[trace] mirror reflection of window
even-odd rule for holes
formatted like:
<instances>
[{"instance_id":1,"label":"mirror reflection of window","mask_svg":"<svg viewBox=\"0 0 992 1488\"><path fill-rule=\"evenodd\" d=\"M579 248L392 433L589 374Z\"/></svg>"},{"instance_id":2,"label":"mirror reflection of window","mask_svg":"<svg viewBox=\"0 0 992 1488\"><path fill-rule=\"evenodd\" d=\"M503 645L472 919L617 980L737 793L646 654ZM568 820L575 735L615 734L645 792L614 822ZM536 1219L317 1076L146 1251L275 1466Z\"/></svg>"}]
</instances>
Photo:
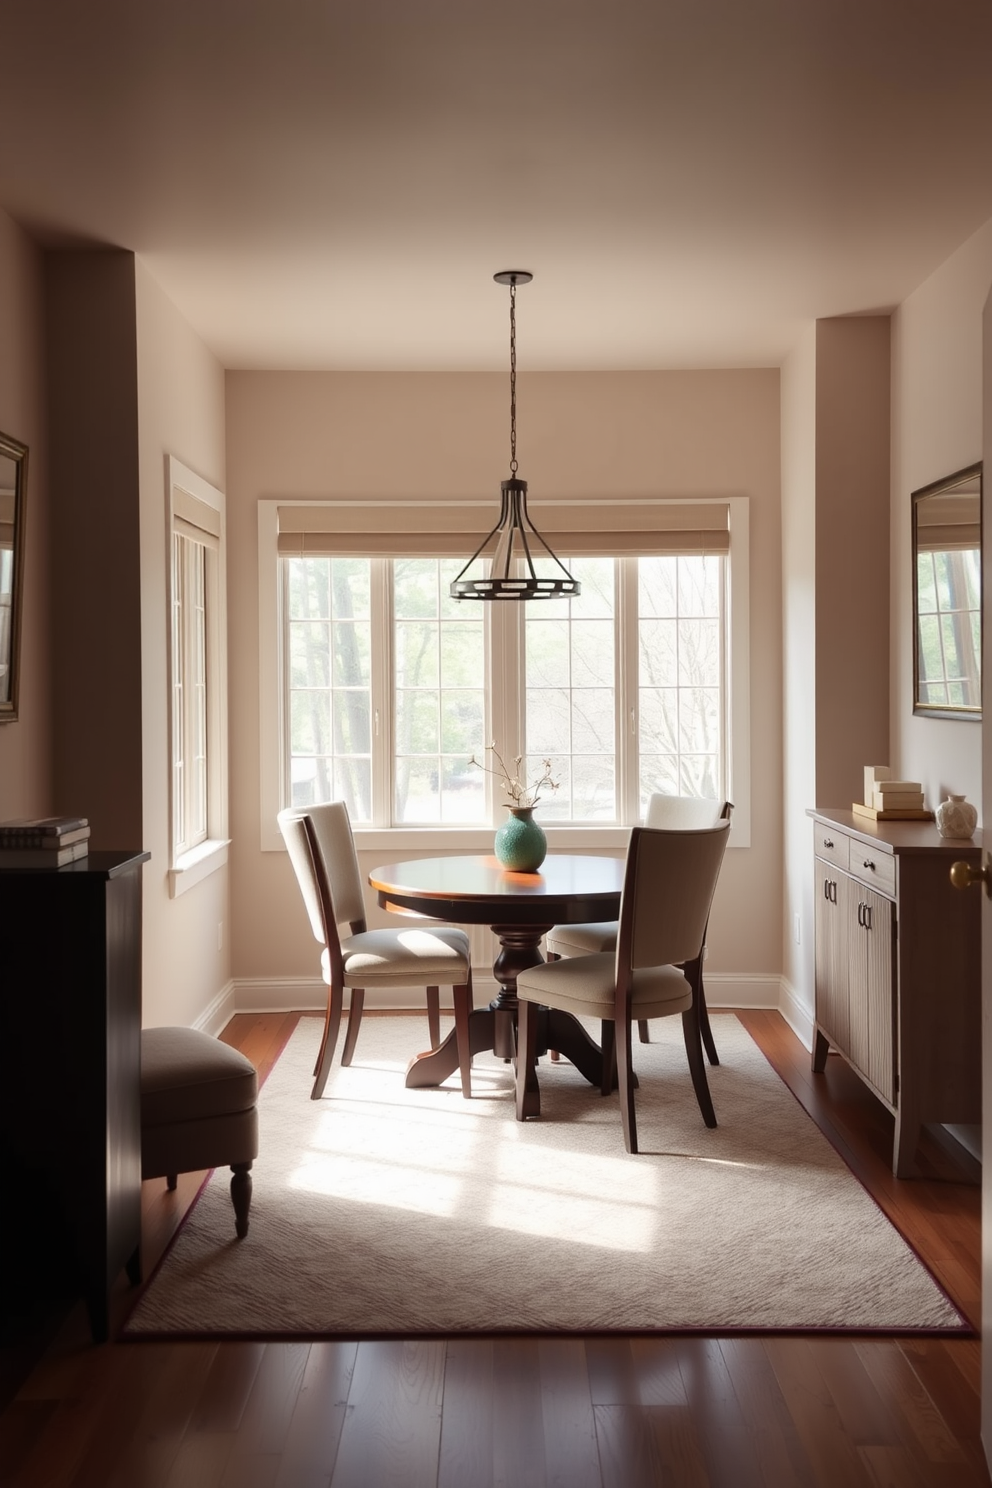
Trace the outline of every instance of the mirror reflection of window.
<instances>
[{"instance_id":1,"label":"mirror reflection of window","mask_svg":"<svg viewBox=\"0 0 992 1488\"><path fill-rule=\"evenodd\" d=\"M0 455L0 702L10 702L14 557L16 477L14 462Z\"/></svg>"},{"instance_id":2,"label":"mirror reflection of window","mask_svg":"<svg viewBox=\"0 0 992 1488\"><path fill-rule=\"evenodd\" d=\"M0 433L0 724L16 722L18 714L20 627L22 604L26 485L28 447L11 436Z\"/></svg>"},{"instance_id":3,"label":"mirror reflection of window","mask_svg":"<svg viewBox=\"0 0 992 1488\"><path fill-rule=\"evenodd\" d=\"M916 709L920 711L978 714L981 709L981 511L980 472L972 469L940 486L914 494L914 513L916 616Z\"/></svg>"}]
</instances>

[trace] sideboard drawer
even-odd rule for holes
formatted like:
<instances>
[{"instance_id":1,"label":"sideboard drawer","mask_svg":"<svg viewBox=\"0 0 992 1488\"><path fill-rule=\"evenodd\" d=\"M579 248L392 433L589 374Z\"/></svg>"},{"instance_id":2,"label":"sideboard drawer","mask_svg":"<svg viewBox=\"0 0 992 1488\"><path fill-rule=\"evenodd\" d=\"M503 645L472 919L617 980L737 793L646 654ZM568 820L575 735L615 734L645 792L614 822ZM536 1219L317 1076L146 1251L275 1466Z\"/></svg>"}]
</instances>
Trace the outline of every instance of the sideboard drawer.
<instances>
[{"instance_id":1,"label":"sideboard drawer","mask_svg":"<svg viewBox=\"0 0 992 1488\"><path fill-rule=\"evenodd\" d=\"M857 846L844 833L818 823L814 823L814 850L816 855L845 870L849 868L849 848Z\"/></svg>"},{"instance_id":2,"label":"sideboard drawer","mask_svg":"<svg viewBox=\"0 0 992 1488\"><path fill-rule=\"evenodd\" d=\"M866 844L851 838L849 853L849 872L859 880L875 889L880 893L889 897L895 897L895 859L893 855L881 852Z\"/></svg>"}]
</instances>

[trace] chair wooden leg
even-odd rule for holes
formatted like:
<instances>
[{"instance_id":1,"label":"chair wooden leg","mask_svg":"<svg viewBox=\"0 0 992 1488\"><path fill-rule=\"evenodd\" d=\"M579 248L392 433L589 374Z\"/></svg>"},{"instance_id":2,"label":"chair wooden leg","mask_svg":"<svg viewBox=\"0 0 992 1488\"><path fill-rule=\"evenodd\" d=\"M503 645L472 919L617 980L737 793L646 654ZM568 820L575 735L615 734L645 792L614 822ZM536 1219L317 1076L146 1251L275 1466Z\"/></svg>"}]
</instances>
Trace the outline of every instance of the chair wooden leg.
<instances>
[{"instance_id":1,"label":"chair wooden leg","mask_svg":"<svg viewBox=\"0 0 992 1488\"><path fill-rule=\"evenodd\" d=\"M648 1020L638 1020L638 1024L639 1042L646 1044L650 1043L649 1028Z\"/></svg>"},{"instance_id":2,"label":"chair wooden leg","mask_svg":"<svg viewBox=\"0 0 992 1488\"><path fill-rule=\"evenodd\" d=\"M328 1005L324 1033L315 1070L315 1079L310 1098L316 1100L321 1098L325 1087L334 1053L341 1019L343 1002L343 987L333 987L329 990Z\"/></svg>"},{"instance_id":3,"label":"chair wooden leg","mask_svg":"<svg viewBox=\"0 0 992 1488\"><path fill-rule=\"evenodd\" d=\"M328 991L328 999L322 1036L313 1072L316 1078L324 1064L324 1058L329 1046L330 1052L327 1058L328 1069L335 1050L343 1007L343 987L329 986Z\"/></svg>"},{"instance_id":4,"label":"chair wooden leg","mask_svg":"<svg viewBox=\"0 0 992 1488\"><path fill-rule=\"evenodd\" d=\"M537 1009L525 1000L518 1003L516 1061L516 1120L521 1121L540 1116L540 1093L536 1070L537 1046Z\"/></svg>"},{"instance_id":5,"label":"chair wooden leg","mask_svg":"<svg viewBox=\"0 0 992 1488\"><path fill-rule=\"evenodd\" d=\"M621 1115L625 1145L627 1153L636 1154L638 1150L636 1120L634 1105L634 1085L632 1075L632 1028L630 1020L625 1018L620 1027L615 1028L615 1044Z\"/></svg>"},{"instance_id":6,"label":"chair wooden leg","mask_svg":"<svg viewBox=\"0 0 992 1488\"><path fill-rule=\"evenodd\" d=\"M706 1126L713 1129L718 1125L708 1086L703 1056L697 1006L694 999L693 1006L682 1013L683 1032L690 1072L699 1107Z\"/></svg>"},{"instance_id":7,"label":"chair wooden leg","mask_svg":"<svg viewBox=\"0 0 992 1488\"><path fill-rule=\"evenodd\" d=\"M601 1044L603 1060L601 1083L601 1094L608 1097L617 1086L617 1072L615 1023L611 1020L602 1020L601 1025Z\"/></svg>"},{"instance_id":8,"label":"chair wooden leg","mask_svg":"<svg viewBox=\"0 0 992 1488\"><path fill-rule=\"evenodd\" d=\"M364 1005L364 989L352 988L351 992L348 1025L342 1057L342 1065L347 1067L351 1064L358 1036Z\"/></svg>"},{"instance_id":9,"label":"chair wooden leg","mask_svg":"<svg viewBox=\"0 0 992 1488\"><path fill-rule=\"evenodd\" d=\"M471 979L466 984L453 986L453 994L457 1051L463 1096L467 1099L471 1099L471 1077L472 1055L470 1041L470 1017L473 1007L473 999Z\"/></svg>"},{"instance_id":10,"label":"chair wooden leg","mask_svg":"<svg viewBox=\"0 0 992 1488\"><path fill-rule=\"evenodd\" d=\"M236 1223L236 1234L240 1240L247 1235L249 1225L249 1211L252 1193L252 1181L250 1173L252 1162L232 1164L231 1196L235 1211Z\"/></svg>"},{"instance_id":11,"label":"chair wooden leg","mask_svg":"<svg viewBox=\"0 0 992 1488\"><path fill-rule=\"evenodd\" d=\"M700 1031L703 1045L708 1059L711 1066L719 1066L719 1059L709 1020L703 985L702 970L700 965L697 988L696 990Z\"/></svg>"},{"instance_id":12,"label":"chair wooden leg","mask_svg":"<svg viewBox=\"0 0 992 1488\"><path fill-rule=\"evenodd\" d=\"M427 1009L429 1030L430 1049L437 1049L440 1044L440 1015L439 988L435 986L427 986Z\"/></svg>"}]
</instances>

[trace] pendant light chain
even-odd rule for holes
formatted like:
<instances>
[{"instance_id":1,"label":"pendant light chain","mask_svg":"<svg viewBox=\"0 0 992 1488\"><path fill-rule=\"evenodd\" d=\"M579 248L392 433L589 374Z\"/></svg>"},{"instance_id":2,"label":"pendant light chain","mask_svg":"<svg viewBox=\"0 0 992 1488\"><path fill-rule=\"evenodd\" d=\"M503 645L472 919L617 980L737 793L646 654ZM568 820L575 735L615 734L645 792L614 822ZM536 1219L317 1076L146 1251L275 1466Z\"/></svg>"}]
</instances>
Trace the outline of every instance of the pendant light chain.
<instances>
[{"instance_id":1,"label":"pendant light chain","mask_svg":"<svg viewBox=\"0 0 992 1488\"><path fill-rule=\"evenodd\" d=\"M511 477L517 477L518 463L516 456L516 326L515 315L516 279L510 283L510 442L511 455L510 466Z\"/></svg>"},{"instance_id":2,"label":"pendant light chain","mask_svg":"<svg viewBox=\"0 0 992 1488\"><path fill-rule=\"evenodd\" d=\"M516 445L516 292L518 285L530 283L533 274L520 270L505 270L494 275L495 282L509 287L510 294L510 477L501 482L501 500L499 521L483 539L449 586L450 597L461 600L500 601L523 601L571 598L581 594L581 584L569 572L534 525L527 512L527 482L519 478ZM489 575L479 578L466 578L467 574L485 552L490 565ZM534 562L535 556L552 564L557 571L548 576L538 574Z\"/></svg>"}]
</instances>

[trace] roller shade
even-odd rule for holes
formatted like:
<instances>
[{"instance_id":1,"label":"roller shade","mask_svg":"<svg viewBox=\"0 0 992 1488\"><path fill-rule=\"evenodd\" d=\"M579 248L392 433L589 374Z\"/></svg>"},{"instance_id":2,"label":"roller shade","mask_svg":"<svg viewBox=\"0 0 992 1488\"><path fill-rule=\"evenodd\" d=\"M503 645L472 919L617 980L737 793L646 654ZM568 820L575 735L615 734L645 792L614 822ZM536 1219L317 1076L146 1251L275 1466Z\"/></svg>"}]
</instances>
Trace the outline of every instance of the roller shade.
<instances>
[{"instance_id":1,"label":"roller shade","mask_svg":"<svg viewBox=\"0 0 992 1488\"><path fill-rule=\"evenodd\" d=\"M958 491L924 497L915 503L918 552L953 551L979 549L981 544L980 498L976 484L974 491Z\"/></svg>"},{"instance_id":2,"label":"roller shade","mask_svg":"<svg viewBox=\"0 0 992 1488\"><path fill-rule=\"evenodd\" d=\"M194 540L212 551L219 551L221 531L221 512L177 485L172 487L173 531L177 534Z\"/></svg>"},{"instance_id":3,"label":"roller shade","mask_svg":"<svg viewBox=\"0 0 992 1488\"><path fill-rule=\"evenodd\" d=\"M441 556L468 557L495 523L499 513L496 503L423 504L370 502L289 504L278 507L278 551L287 555ZM729 508L725 502L606 502L585 504L534 503L530 516L535 525L559 554L612 556L726 553L730 547Z\"/></svg>"}]
</instances>

